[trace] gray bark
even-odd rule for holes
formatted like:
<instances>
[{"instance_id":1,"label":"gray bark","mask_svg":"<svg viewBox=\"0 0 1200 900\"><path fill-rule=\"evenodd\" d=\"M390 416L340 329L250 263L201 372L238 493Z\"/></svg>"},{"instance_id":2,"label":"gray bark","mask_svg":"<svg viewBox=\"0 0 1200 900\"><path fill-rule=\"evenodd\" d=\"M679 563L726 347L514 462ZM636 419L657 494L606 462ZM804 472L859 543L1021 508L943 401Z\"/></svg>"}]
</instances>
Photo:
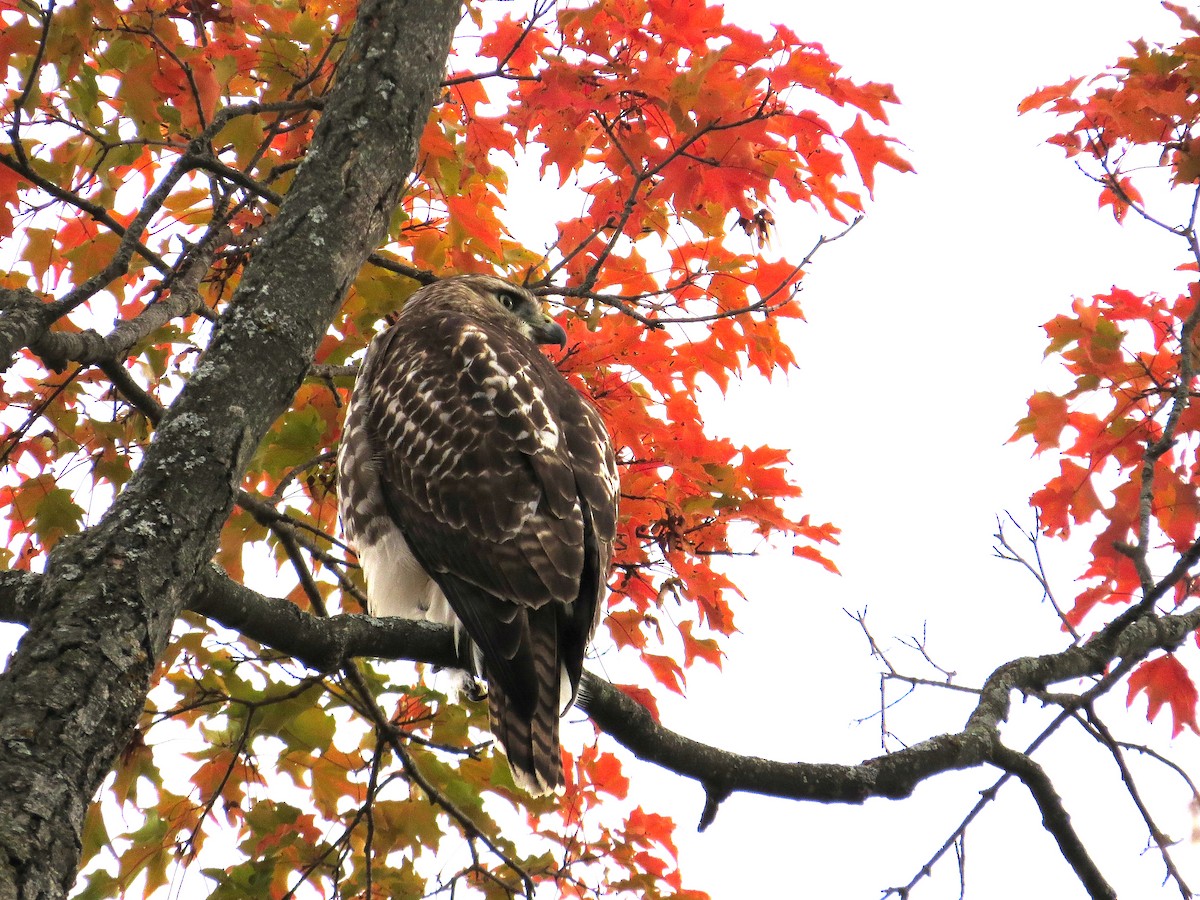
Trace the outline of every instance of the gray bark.
<instances>
[{"instance_id":1,"label":"gray bark","mask_svg":"<svg viewBox=\"0 0 1200 900\"><path fill-rule=\"evenodd\" d=\"M791 799L833 803L861 803L872 797L900 798L909 796L920 782L946 771L989 765L1023 781L1039 807L1045 827L1091 897L1112 898L1116 895L1083 845L1048 774L1028 755L1041 738L1024 753L1003 744L999 728L1008 717L1012 692L1042 695L1054 684L1092 676L1101 680L1081 695L1060 695L1056 702L1066 710L1086 704L1118 682L1154 650L1172 650L1200 628L1200 606L1176 615L1157 615L1141 605L1127 610L1083 643L1047 655L1015 659L998 667L983 684L976 708L961 732L941 734L899 751L853 765L776 761L736 754L686 738L662 726L640 705L603 680L585 672L578 703L597 725L640 758L702 783L707 796L700 829L711 823L723 801L734 792L744 791ZM456 662L452 630L427 623L356 615L314 617L286 600L258 595L211 566L201 572L189 608L291 656L319 671L337 671L355 657L402 658L446 666ZM0 572L0 621L30 622L36 615L41 575Z\"/></svg>"},{"instance_id":2,"label":"gray bark","mask_svg":"<svg viewBox=\"0 0 1200 900\"><path fill-rule=\"evenodd\" d=\"M55 547L40 585L29 627L0 683L0 900L39 900L66 896L75 879L86 807L127 742L142 712L154 665L166 647L172 624L202 580L248 460L271 423L287 408L352 279L381 237L416 157L417 143L441 80L451 35L461 13L459 0L364 0L309 153L190 383L166 415L137 473L100 523Z\"/></svg>"}]
</instances>

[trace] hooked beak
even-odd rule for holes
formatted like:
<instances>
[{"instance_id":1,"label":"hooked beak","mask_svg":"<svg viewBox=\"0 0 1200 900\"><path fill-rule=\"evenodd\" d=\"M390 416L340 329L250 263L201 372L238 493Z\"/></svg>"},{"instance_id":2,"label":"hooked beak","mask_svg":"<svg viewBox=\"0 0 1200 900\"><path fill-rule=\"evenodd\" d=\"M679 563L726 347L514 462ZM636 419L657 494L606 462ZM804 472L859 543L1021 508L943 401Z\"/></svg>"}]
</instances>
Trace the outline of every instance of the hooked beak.
<instances>
[{"instance_id":1,"label":"hooked beak","mask_svg":"<svg viewBox=\"0 0 1200 900\"><path fill-rule=\"evenodd\" d=\"M533 337L538 344L557 344L561 348L565 348L567 341L567 336L565 331L560 325L547 315L543 316L543 321L540 325L533 328Z\"/></svg>"}]
</instances>

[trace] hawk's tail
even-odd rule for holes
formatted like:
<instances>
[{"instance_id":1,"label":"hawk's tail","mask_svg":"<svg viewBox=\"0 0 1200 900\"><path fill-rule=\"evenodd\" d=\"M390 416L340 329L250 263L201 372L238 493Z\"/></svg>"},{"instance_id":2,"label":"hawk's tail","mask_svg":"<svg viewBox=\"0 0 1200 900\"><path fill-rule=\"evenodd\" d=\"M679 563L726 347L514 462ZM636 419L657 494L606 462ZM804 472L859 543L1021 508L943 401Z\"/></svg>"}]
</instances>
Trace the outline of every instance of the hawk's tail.
<instances>
[{"instance_id":1,"label":"hawk's tail","mask_svg":"<svg viewBox=\"0 0 1200 900\"><path fill-rule=\"evenodd\" d=\"M547 647L536 647L534 662L537 675L536 693L532 710L529 715L507 696L498 680L489 680L489 709L491 730L507 756L514 781L520 787L535 796L550 793L563 785L563 771L559 737L560 680L563 676L558 663L555 642L552 635Z\"/></svg>"}]
</instances>

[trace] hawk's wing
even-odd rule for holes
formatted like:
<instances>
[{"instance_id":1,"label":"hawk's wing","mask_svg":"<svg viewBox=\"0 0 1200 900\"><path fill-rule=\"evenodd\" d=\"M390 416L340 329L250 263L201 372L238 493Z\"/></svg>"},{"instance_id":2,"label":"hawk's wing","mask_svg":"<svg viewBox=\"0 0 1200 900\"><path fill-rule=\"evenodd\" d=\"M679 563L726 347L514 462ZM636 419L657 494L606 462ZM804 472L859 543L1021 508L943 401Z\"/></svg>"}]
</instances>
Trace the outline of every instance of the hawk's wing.
<instances>
[{"instance_id":1,"label":"hawk's wing","mask_svg":"<svg viewBox=\"0 0 1200 900\"><path fill-rule=\"evenodd\" d=\"M367 420L380 456L378 467L386 508L418 561L440 587L480 653L491 689L494 726L515 767L538 773L557 783L557 716L578 689L584 652L598 619L616 525L617 474L608 435L597 412L570 386L532 342L484 323L449 315L384 333L361 376L369 380ZM504 721L510 708L520 721ZM551 747L555 758L539 760Z\"/></svg>"}]
</instances>

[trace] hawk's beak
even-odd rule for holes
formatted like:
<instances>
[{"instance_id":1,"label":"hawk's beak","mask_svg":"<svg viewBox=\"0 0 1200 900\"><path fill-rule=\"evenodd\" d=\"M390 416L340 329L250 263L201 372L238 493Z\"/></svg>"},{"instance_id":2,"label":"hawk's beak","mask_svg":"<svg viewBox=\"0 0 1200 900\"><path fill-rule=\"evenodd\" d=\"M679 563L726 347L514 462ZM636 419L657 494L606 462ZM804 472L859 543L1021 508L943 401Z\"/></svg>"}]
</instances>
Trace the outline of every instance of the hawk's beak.
<instances>
[{"instance_id":1,"label":"hawk's beak","mask_svg":"<svg viewBox=\"0 0 1200 900\"><path fill-rule=\"evenodd\" d=\"M567 341L567 336L565 331L560 325L546 314L541 325L537 326L533 329L533 336L538 344L557 344L561 348L565 348Z\"/></svg>"}]
</instances>

